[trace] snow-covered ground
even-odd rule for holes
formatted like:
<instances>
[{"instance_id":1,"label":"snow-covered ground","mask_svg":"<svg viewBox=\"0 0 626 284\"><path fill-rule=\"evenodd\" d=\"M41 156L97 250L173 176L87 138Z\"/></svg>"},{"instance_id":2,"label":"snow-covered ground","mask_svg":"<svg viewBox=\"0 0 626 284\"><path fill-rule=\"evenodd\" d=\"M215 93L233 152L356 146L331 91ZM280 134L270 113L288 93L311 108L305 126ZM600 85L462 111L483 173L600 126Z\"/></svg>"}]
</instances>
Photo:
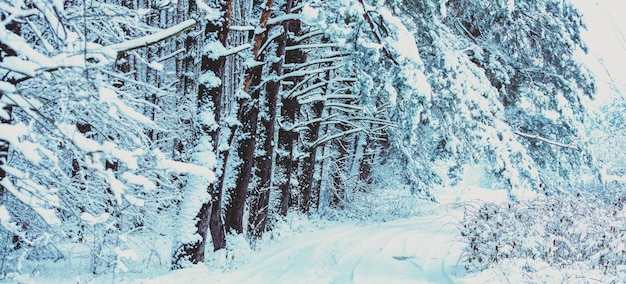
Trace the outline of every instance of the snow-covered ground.
<instances>
[{"instance_id":1,"label":"snow-covered ground","mask_svg":"<svg viewBox=\"0 0 626 284\"><path fill-rule=\"evenodd\" d=\"M246 264L231 272L219 274L209 273L203 268L175 272L140 283L172 283L195 274L194 280L211 279L210 283L421 283L453 283L451 272L459 257L460 251L456 242L456 222L459 218L459 214L435 214L390 222L363 226L348 224L334 224L325 229L304 233L264 249L250 256Z\"/></svg>"},{"instance_id":2,"label":"snow-covered ground","mask_svg":"<svg viewBox=\"0 0 626 284\"><path fill-rule=\"evenodd\" d=\"M264 283L470 283L469 276L463 274L463 268L457 267L463 245L459 240L458 222L463 218L464 206L471 203L481 203L476 198L492 201L506 200L506 192L469 187L441 189L438 193L440 203L418 202L421 207L417 216L386 222L327 221L318 219L309 220L297 215L286 221L258 245L257 249L251 249L243 239L233 242L228 250L208 254L208 261L192 268L168 272L168 259L171 240L162 236L152 236L148 233L139 233L129 238L142 249L136 250L137 262L127 259L123 261L129 268L128 272L114 274L110 272L94 277L90 272L91 252L88 244L62 249L72 253L65 259L54 262L38 263L39 267L33 267L31 275L24 276L21 280L27 283Z\"/></svg>"},{"instance_id":3,"label":"snow-covered ground","mask_svg":"<svg viewBox=\"0 0 626 284\"><path fill-rule=\"evenodd\" d=\"M617 283L601 272L588 269L554 269L544 262L525 259L506 261L495 267L478 273L467 273L460 263L463 258L461 237L457 226L463 217L465 209L486 202L500 202L506 199L506 191L483 189L475 187L458 187L438 191L438 197L444 201L440 204L425 204L421 215L392 221L366 224L356 224L349 222L331 222L323 221L299 223L295 221L290 228L284 228L285 232L293 232L294 227L305 231L286 238L282 241L268 241L260 251L250 252L245 246L216 256L221 259L191 268L168 273L148 279L137 279L129 283L331 283Z\"/></svg>"},{"instance_id":4,"label":"snow-covered ground","mask_svg":"<svg viewBox=\"0 0 626 284\"><path fill-rule=\"evenodd\" d=\"M458 226L468 208L476 208L484 202L501 202L507 199L507 191L485 189L466 185L436 190L435 194L440 203L416 201L419 207L414 216L388 221L357 221L350 219L330 221L314 217L310 219L295 214L280 224L252 249L243 238L232 237L228 250L207 253L207 262L189 268L169 272L170 237L140 231L127 237L137 248L135 261L131 258L121 260L129 271L121 272L112 268L96 277L90 271L93 255L88 244L74 245L60 249L71 253L65 258L57 261L38 262L33 266L26 262L24 271L34 271L28 275L23 275L20 282L25 283L262 283L614 283L615 279L587 267L562 269L554 269L544 262L528 259L505 260L489 269L478 273L467 273L463 264L463 244Z\"/></svg>"}]
</instances>

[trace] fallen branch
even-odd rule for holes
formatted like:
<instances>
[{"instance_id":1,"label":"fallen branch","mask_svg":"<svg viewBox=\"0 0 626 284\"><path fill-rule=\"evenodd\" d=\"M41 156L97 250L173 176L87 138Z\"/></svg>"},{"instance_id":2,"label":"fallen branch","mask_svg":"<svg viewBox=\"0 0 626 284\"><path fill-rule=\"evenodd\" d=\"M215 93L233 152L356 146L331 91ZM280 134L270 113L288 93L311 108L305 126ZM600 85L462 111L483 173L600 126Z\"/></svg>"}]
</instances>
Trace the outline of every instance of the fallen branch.
<instances>
[{"instance_id":1,"label":"fallen branch","mask_svg":"<svg viewBox=\"0 0 626 284\"><path fill-rule=\"evenodd\" d=\"M569 144L565 144L550 140L546 138L541 137L541 136L524 133L516 131L512 131L517 135L528 139L534 139L553 145L560 147L581 151L581 149L573 145Z\"/></svg>"}]
</instances>

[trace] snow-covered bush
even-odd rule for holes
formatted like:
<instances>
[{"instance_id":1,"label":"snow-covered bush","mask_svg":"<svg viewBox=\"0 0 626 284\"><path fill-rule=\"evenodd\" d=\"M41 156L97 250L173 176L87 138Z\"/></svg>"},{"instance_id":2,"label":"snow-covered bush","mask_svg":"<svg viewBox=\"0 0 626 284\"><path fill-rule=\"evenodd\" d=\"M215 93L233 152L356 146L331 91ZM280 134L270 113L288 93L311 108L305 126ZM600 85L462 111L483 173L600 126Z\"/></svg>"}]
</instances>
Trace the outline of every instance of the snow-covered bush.
<instances>
[{"instance_id":1,"label":"snow-covered bush","mask_svg":"<svg viewBox=\"0 0 626 284\"><path fill-rule=\"evenodd\" d=\"M617 97L597 110L587 128L587 136L591 138L592 143L590 148L593 153L596 163L602 166L602 178L601 183L595 182L588 182L583 184L583 188L606 202L609 202L617 206L622 206L626 195L626 165L623 160L626 160L626 146L623 142L626 137L626 130L624 127L626 120L624 113L626 109L626 100L622 97Z\"/></svg>"},{"instance_id":2,"label":"snow-covered bush","mask_svg":"<svg viewBox=\"0 0 626 284\"><path fill-rule=\"evenodd\" d=\"M477 208L468 207L465 218L460 226L462 236L467 245L461 260L467 271L480 271L508 259L530 259L544 261L554 268L560 269L582 264L590 268L603 270L605 273L616 274L626 262L626 247L624 242L626 227L624 212L616 207L610 206L601 201L578 194L577 196L557 196L549 198L542 198L521 202L509 202L501 204L487 203Z\"/></svg>"}]
</instances>

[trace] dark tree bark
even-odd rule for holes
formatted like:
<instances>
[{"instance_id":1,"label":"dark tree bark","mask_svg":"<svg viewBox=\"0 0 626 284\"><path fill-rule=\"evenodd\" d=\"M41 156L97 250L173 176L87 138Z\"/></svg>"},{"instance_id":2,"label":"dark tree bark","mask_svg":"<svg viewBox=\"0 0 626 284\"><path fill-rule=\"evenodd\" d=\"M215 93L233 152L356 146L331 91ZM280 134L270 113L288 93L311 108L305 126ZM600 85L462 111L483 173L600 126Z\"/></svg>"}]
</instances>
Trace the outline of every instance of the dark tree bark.
<instances>
[{"instance_id":1,"label":"dark tree bark","mask_svg":"<svg viewBox=\"0 0 626 284\"><path fill-rule=\"evenodd\" d=\"M368 184L371 183L371 177L370 175L375 156L373 152L372 141L369 140L371 139L367 139L367 145L365 148L365 152L361 161L359 169L360 180L363 181Z\"/></svg>"},{"instance_id":2,"label":"dark tree bark","mask_svg":"<svg viewBox=\"0 0 626 284\"><path fill-rule=\"evenodd\" d=\"M209 191L212 195L209 225L211 233L214 250L218 250L226 246L226 241L225 230L222 217L222 205L223 187L214 182L209 185ZM222 120L223 89L221 86L208 89L205 84L200 84L199 97L199 101L206 102L210 99L214 110L215 121L219 124ZM224 22L220 25L215 25L211 23L207 24L206 31L207 36L211 34L215 35L222 45L226 46L232 8L232 0L224 1L223 12ZM225 73L225 57L219 57L216 61L204 55L202 61L202 71L207 70L214 72L223 82ZM213 149L219 149L219 139L220 135L219 128L215 128L206 130L210 136L213 142Z\"/></svg>"},{"instance_id":3,"label":"dark tree bark","mask_svg":"<svg viewBox=\"0 0 626 284\"><path fill-rule=\"evenodd\" d=\"M302 193L302 202L300 208L303 213L309 213L311 203L313 182L315 170L317 149L317 145L312 145L304 150L308 152L308 156L304 159L302 167L302 173L300 176L299 183ZM318 121L311 125L309 132L309 140L312 142L318 140L320 127L321 123ZM314 119L321 118L324 107L324 101L317 101L312 107ZM327 89L330 86L326 86Z\"/></svg>"},{"instance_id":4,"label":"dark tree bark","mask_svg":"<svg viewBox=\"0 0 626 284\"><path fill-rule=\"evenodd\" d=\"M256 147L256 136L258 115L259 111L258 106L253 103L259 99L259 91L252 92L251 102L242 102L242 104L246 104L248 109L244 112L242 122L241 120L243 137L239 142L238 151L239 156L243 162L239 169L239 173L237 179L235 188L231 195L231 201L226 208L225 226L228 230L232 230L241 235L244 231L244 217L246 201L248 196L248 192L252 179L252 171L255 161L254 155ZM257 78L261 77L262 68L258 67L251 72ZM255 81L260 81L260 79L255 79Z\"/></svg>"},{"instance_id":5,"label":"dark tree bark","mask_svg":"<svg viewBox=\"0 0 626 284\"><path fill-rule=\"evenodd\" d=\"M271 71L274 79L268 82L266 86L266 105L263 107L268 111L269 118L262 120L262 125L266 132L265 134L263 148L265 155L257 157L257 171L260 181L256 188L254 193L257 194L252 201L250 219L250 231L253 236L257 237L261 237L266 228L269 208L270 190L273 186L273 167L272 158L274 153L275 147L274 139L276 127L277 104L281 88L281 82L279 78L283 75L283 64L286 54L286 48L288 41L288 33L290 30L290 22L285 22L282 26L282 35L277 38L278 46L276 50L276 57L279 59L271 65ZM290 15L295 0L290 0L286 2L285 13Z\"/></svg>"},{"instance_id":6,"label":"dark tree bark","mask_svg":"<svg viewBox=\"0 0 626 284\"><path fill-rule=\"evenodd\" d=\"M311 201L313 196L313 191L314 175L317 162L317 145L309 145L303 150L309 154L302 162L302 173L299 177L299 186L302 193L302 201L300 205L300 210L304 213L309 213L311 205ZM309 139L310 143L317 141L320 136L321 121L320 119L325 108L325 104L323 100L313 102L312 109L313 116L312 119L316 121L310 125L308 132L309 132ZM332 84L328 83L322 86L322 93L326 94L332 88ZM327 71L324 79L328 82L330 81L331 77L330 71ZM322 39L322 42L327 42L327 39Z\"/></svg>"},{"instance_id":7,"label":"dark tree bark","mask_svg":"<svg viewBox=\"0 0 626 284\"><path fill-rule=\"evenodd\" d=\"M201 237L197 242L184 244L175 250L172 267L173 269L182 268L182 261L187 260L194 264L204 261L204 254L209 228L210 228L212 242L215 250L224 248L226 244L225 234L221 214L222 194L221 189L214 181L207 185L207 191L212 198L203 203L197 215L196 233ZM223 93L221 86L207 86L205 82L199 82L197 100L198 113L209 109L213 112L215 120L218 124L221 120ZM204 28L204 38L206 43L217 40L225 46L228 30L232 1L225 1L220 4L220 8L223 14L222 21L217 23L209 21ZM221 80L224 76L224 57L212 58L203 52L200 69L201 73L211 71ZM196 137L209 136L213 144L215 150L219 142L219 127L204 125L197 129ZM187 48L195 48L196 40L190 35L185 42ZM189 57L188 60L183 61L184 66L191 69L194 64L193 57ZM195 2L190 0L190 10L195 8ZM184 82L185 85L193 82Z\"/></svg>"},{"instance_id":8,"label":"dark tree bark","mask_svg":"<svg viewBox=\"0 0 626 284\"><path fill-rule=\"evenodd\" d=\"M277 161L279 168L283 170L283 177L279 187L281 193L280 212L281 215L286 216L288 211L291 196L290 192L291 182L295 175L294 172L295 165L294 160L294 144L296 143L298 135L297 131L291 129L295 122L297 112L300 110L300 105L295 97L286 97L282 99L281 118L282 116L284 126L279 129L279 144L282 149L281 154L278 155L278 161Z\"/></svg>"},{"instance_id":9,"label":"dark tree bark","mask_svg":"<svg viewBox=\"0 0 626 284\"><path fill-rule=\"evenodd\" d=\"M258 104L261 90L258 86L260 85L263 73L263 64L257 64L248 70L245 78L243 91L250 96L249 100L240 102L240 108L238 117L242 125L242 138L240 139L237 152L243 162L239 169L235 188L231 195L231 201L226 209L225 225L227 230L232 230L240 234L244 232L244 219L245 207L250 185L252 181L252 172L255 162L256 139L259 108ZM262 63L265 59L264 54L260 51L267 39L267 23L270 16L274 2L273 0L267 0L262 11L258 27L265 31L254 35L253 58L256 61ZM238 130L235 127L233 134Z\"/></svg>"},{"instance_id":10,"label":"dark tree bark","mask_svg":"<svg viewBox=\"0 0 626 284\"><path fill-rule=\"evenodd\" d=\"M286 216L290 207L291 193L291 183L297 174L298 163L294 159L294 151L299 135L296 129L293 129L297 115L300 111L301 106L296 97L285 95L281 97L282 104L281 111L281 117L283 126L279 128L278 138L279 140L278 146L282 148L277 157L278 170L282 172L281 182L278 187L281 193L280 206L279 211L281 215ZM285 52L285 63L290 64L304 63L306 60L306 53L299 49L291 50ZM300 43L294 41L294 37L300 36L302 32L301 22L297 21L287 25L290 36L287 37L287 46L293 46ZM300 77L287 78L291 86L295 86L304 78ZM293 5L292 0L289 4Z\"/></svg>"}]
</instances>

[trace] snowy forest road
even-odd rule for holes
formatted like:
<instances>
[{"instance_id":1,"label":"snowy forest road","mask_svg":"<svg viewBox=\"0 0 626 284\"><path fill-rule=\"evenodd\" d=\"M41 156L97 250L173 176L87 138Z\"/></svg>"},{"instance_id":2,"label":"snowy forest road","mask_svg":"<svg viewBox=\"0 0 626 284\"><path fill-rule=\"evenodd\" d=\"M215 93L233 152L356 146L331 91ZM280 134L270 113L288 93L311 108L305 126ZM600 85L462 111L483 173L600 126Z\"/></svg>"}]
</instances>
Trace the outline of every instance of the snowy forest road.
<instances>
[{"instance_id":1,"label":"snowy forest road","mask_svg":"<svg viewBox=\"0 0 626 284\"><path fill-rule=\"evenodd\" d=\"M461 214L449 214L416 217L360 227L353 225L344 225L340 227L308 233L293 237L273 247L269 247L252 256L248 263L229 273L222 276L219 283L455 283L450 275L459 258L461 245L456 241L459 235L456 225Z\"/></svg>"}]
</instances>

